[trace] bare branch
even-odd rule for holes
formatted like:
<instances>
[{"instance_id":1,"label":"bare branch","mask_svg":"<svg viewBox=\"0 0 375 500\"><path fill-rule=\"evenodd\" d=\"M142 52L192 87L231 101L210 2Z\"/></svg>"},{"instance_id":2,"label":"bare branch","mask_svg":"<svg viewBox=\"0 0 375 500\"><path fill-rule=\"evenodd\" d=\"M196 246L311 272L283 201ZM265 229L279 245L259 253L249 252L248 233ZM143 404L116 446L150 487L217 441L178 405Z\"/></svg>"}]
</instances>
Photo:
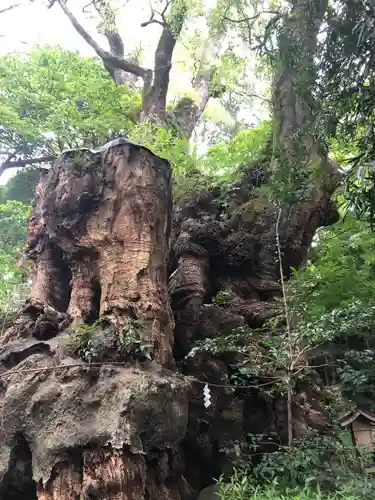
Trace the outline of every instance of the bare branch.
<instances>
[{"instance_id":1,"label":"bare branch","mask_svg":"<svg viewBox=\"0 0 375 500\"><path fill-rule=\"evenodd\" d=\"M0 165L0 176L7 170L13 168L21 168L30 165L41 163L50 163L54 161L57 157L53 155L48 155L50 156L45 156L31 159L13 160L12 161L8 160L4 162Z\"/></svg>"},{"instance_id":2,"label":"bare branch","mask_svg":"<svg viewBox=\"0 0 375 500\"><path fill-rule=\"evenodd\" d=\"M15 4L17 5L12 5L8 7L1 10L0 9L0 14L4 13L13 9L20 6L19 4Z\"/></svg>"},{"instance_id":3,"label":"bare branch","mask_svg":"<svg viewBox=\"0 0 375 500\"><path fill-rule=\"evenodd\" d=\"M75 17L67 6L65 0L56 0L76 30L82 37L92 48L103 61L104 64L111 67L121 69L142 78L144 81L145 87L150 87L152 76L152 71L144 68L136 64L126 61L126 60L111 54L103 49L91 36Z\"/></svg>"},{"instance_id":4,"label":"bare branch","mask_svg":"<svg viewBox=\"0 0 375 500\"><path fill-rule=\"evenodd\" d=\"M168 1L164 10L160 13L154 10L150 1L150 5L151 12L150 19L147 21L142 23L140 27L145 27L151 24L158 24L165 28L166 24L164 15L166 10L170 4L170 2ZM156 13L162 17L163 21L163 22L156 19L155 18L155 13Z\"/></svg>"},{"instance_id":5,"label":"bare branch","mask_svg":"<svg viewBox=\"0 0 375 500\"><path fill-rule=\"evenodd\" d=\"M148 21L141 23L141 27L145 27L151 24L158 24L164 27L165 25L164 23L156 19L154 19L155 13L156 12L152 11L151 17Z\"/></svg>"},{"instance_id":6,"label":"bare branch","mask_svg":"<svg viewBox=\"0 0 375 500\"><path fill-rule=\"evenodd\" d=\"M90 1L89 3L82 7L82 12L86 13L87 9L92 6L93 6L97 7L96 6L94 2L94 0Z\"/></svg>"},{"instance_id":7,"label":"bare branch","mask_svg":"<svg viewBox=\"0 0 375 500\"><path fill-rule=\"evenodd\" d=\"M162 17L162 18L164 22L165 24L166 22L165 15L168 8L170 6L172 2L172 0L167 0L166 4L162 12L158 14Z\"/></svg>"},{"instance_id":8,"label":"bare branch","mask_svg":"<svg viewBox=\"0 0 375 500\"><path fill-rule=\"evenodd\" d=\"M272 104L272 100L255 93L251 92L243 91L232 88L227 88L228 92L231 92L240 96L248 98L256 98L265 102L268 104Z\"/></svg>"},{"instance_id":9,"label":"bare branch","mask_svg":"<svg viewBox=\"0 0 375 500\"><path fill-rule=\"evenodd\" d=\"M143 23L141 23L141 27L145 27L151 24L158 24L163 27L164 27L164 24L162 22L155 19L151 20L150 20Z\"/></svg>"}]
</instances>

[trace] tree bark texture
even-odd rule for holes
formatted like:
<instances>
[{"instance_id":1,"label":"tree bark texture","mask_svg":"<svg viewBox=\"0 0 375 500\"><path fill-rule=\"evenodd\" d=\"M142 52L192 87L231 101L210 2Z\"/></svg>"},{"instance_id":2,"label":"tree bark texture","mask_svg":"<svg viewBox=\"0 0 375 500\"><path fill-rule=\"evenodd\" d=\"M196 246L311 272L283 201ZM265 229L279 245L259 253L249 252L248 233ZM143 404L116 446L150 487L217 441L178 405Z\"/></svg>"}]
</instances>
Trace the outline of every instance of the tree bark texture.
<instances>
[{"instance_id":1,"label":"tree bark texture","mask_svg":"<svg viewBox=\"0 0 375 500\"><path fill-rule=\"evenodd\" d=\"M308 3L303 0L296 0L291 3L291 13L284 19L283 26L279 34L277 62L274 77L273 102L273 108L276 125L274 136L274 153L278 153L284 161L292 163L294 161L301 163L305 161L310 166L321 157L322 150L313 138L318 134L314 131L315 119L314 114L317 110L317 105L313 97L313 90L317 77L315 58L317 47L317 38L328 4L328 0L314 0Z\"/></svg>"},{"instance_id":2,"label":"tree bark texture","mask_svg":"<svg viewBox=\"0 0 375 500\"><path fill-rule=\"evenodd\" d=\"M50 173L43 191L37 200L30 219L27 255L36 262L36 278L31 293L31 299L50 306L61 312L67 312L75 323L86 323L93 316L106 318L119 329L126 319L140 319L145 325L143 341L150 343L156 359L164 365L170 361L173 342L173 322L166 288L166 259L170 227L171 203L170 168L168 162L161 160L145 149L129 144L120 144L96 153L81 151L63 154Z\"/></svg>"},{"instance_id":3,"label":"tree bark texture","mask_svg":"<svg viewBox=\"0 0 375 500\"><path fill-rule=\"evenodd\" d=\"M2 388L0 399L1 428L0 433L0 495L3 500L14 498L60 500L98 498L111 500L140 499L188 499L192 491L183 476L183 458L177 444L182 442L186 432L189 382L160 366L172 364L173 320L167 292L167 263L171 213L171 175L169 163L157 157L146 149L119 139L96 151L83 150L63 153L39 188L29 223L27 256L35 262L34 279L31 294L15 324L1 336L0 373ZM92 322L99 318L117 331L123 331L129 319L142 322L141 342L151 344L153 361L141 369L131 365L110 362L90 365L72 357L65 347L66 340L84 323ZM15 478L14 470L26 471L21 478ZM171 439L166 438L166 425Z\"/></svg>"}]
</instances>

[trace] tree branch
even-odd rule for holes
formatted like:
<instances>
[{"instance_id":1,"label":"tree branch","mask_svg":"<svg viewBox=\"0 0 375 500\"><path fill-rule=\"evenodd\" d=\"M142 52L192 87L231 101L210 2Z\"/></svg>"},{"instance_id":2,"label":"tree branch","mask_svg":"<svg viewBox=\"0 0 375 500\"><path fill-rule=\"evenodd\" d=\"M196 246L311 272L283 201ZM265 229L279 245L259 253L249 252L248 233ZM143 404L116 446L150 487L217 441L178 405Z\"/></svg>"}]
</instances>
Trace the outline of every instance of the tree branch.
<instances>
[{"instance_id":1,"label":"tree branch","mask_svg":"<svg viewBox=\"0 0 375 500\"><path fill-rule=\"evenodd\" d=\"M50 163L54 161L57 157L53 155L48 155L50 156L45 156L31 159L13 160L12 161L8 160L4 162L0 165L0 176L7 170L13 168L19 168L39 163Z\"/></svg>"},{"instance_id":2,"label":"tree branch","mask_svg":"<svg viewBox=\"0 0 375 500\"><path fill-rule=\"evenodd\" d=\"M92 0L84 6L82 8L82 12L86 13L87 9L92 6L96 7L94 0Z\"/></svg>"},{"instance_id":3,"label":"tree branch","mask_svg":"<svg viewBox=\"0 0 375 500\"><path fill-rule=\"evenodd\" d=\"M110 48L110 53L114 55L123 59L124 57L124 44L121 35L120 35L116 25L116 15L109 2L105 0L92 0L92 4L104 22L106 26L104 30L104 34L108 41Z\"/></svg>"},{"instance_id":4,"label":"tree branch","mask_svg":"<svg viewBox=\"0 0 375 500\"><path fill-rule=\"evenodd\" d=\"M173 31L165 21L163 28L155 53L154 72L154 79L149 94L145 96L146 100L143 112L146 115L155 116L160 123L165 122L166 106L166 101L169 84L170 71L172 66L172 58L177 39L180 34L184 23L187 10L186 6L180 7L177 3L174 11L172 1L168 0L166 6L160 15L164 18L165 13L168 7L172 4L171 16L173 19Z\"/></svg>"},{"instance_id":5,"label":"tree branch","mask_svg":"<svg viewBox=\"0 0 375 500\"><path fill-rule=\"evenodd\" d=\"M172 1L173 0L167 0L166 3L166 4L162 12L160 13L159 14L163 20L163 21L166 25L166 22L165 15L168 8L171 5Z\"/></svg>"},{"instance_id":6,"label":"tree branch","mask_svg":"<svg viewBox=\"0 0 375 500\"><path fill-rule=\"evenodd\" d=\"M255 93L251 92L246 92L242 91L232 88L229 87L226 91L231 92L240 96L250 98L256 98L265 102L270 105L272 104L272 100Z\"/></svg>"},{"instance_id":7,"label":"tree branch","mask_svg":"<svg viewBox=\"0 0 375 500\"><path fill-rule=\"evenodd\" d=\"M105 65L120 69L140 77L144 80L144 91L150 87L152 79L152 71L144 68L136 64L129 62L124 59L111 54L103 49L91 36L75 17L67 6L65 0L57 0L58 3L63 11L69 19L75 29L103 61Z\"/></svg>"},{"instance_id":8,"label":"tree branch","mask_svg":"<svg viewBox=\"0 0 375 500\"><path fill-rule=\"evenodd\" d=\"M248 23L256 20L263 15L268 14L277 15L281 14L279 12L270 10L264 10L254 15L249 17L247 16L241 19L236 19L230 18L225 15L223 16L223 20L230 22L237 23L244 23L244 22Z\"/></svg>"},{"instance_id":9,"label":"tree branch","mask_svg":"<svg viewBox=\"0 0 375 500\"><path fill-rule=\"evenodd\" d=\"M27 4L34 3L34 0L25 0L25 1L11 5L7 7L0 10L0 14L1 14L19 7L26 6Z\"/></svg>"},{"instance_id":10,"label":"tree branch","mask_svg":"<svg viewBox=\"0 0 375 500\"><path fill-rule=\"evenodd\" d=\"M104 25L103 33L108 42L111 55L124 59L125 58L124 43L116 24L116 15L108 0L93 0L82 9L83 13L90 5L94 7L101 19ZM126 72L122 69L114 68L104 62L105 67L113 79L116 85L126 85L127 83L131 86L131 75L134 77L133 73Z\"/></svg>"},{"instance_id":11,"label":"tree branch","mask_svg":"<svg viewBox=\"0 0 375 500\"><path fill-rule=\"evenodd\" d=\"M151 24L158 24L163 27L164 27L164 23L155 19L151 19L145 22L141 23L141 27L145 27Z\"/></svg>"},{"instance_id":12,"label":"tree branch","mask_svg":"<svg viewBox=\"0 0 375 500\"><path fill-rule=\"evenodd\" d=\"M151 13L150 18L148 21L141 23L141 27L145 27L151 24L158 24L162 26L163 28L165 25L166 24L162 22L155 19L155 11L152 6L150 1L150 3Z\"/></svg>"},{"instance_id":13,"label":"tree branch","mask_svg":"<svg viewBox=\"0 0 375 500\"><path fill-rule=\"evenodd\" d=\"M21 6L21 4L15 4L10 6L9 6L1 10L0 9L0 14L2 14L13 9Z\"/></svg>"},{"instance_id":14,"label":"tree branch","mask_svg":"<svg viewBox=\"0 0 375 500\"><path fill-rule=\"evenodd\" d=\"M239 7L238 6L239 12L242 16L241 18L237 19L229 17L228 14L230 10L234 5L234 1L227 6L220 22L224 30L226 30L225 23L230 23L239 24L246 23L248 34L248 42L251 47L252 34L252 30L256 21L264 15L270 15L274 16L267 24L263 32L267 33L268 26L276 22L282 17L282 13L280 11L270 10L262 10L258 12L251 16L247 16L243 8ZM255 50L259 49L258 46L252 49Z\"/></svg>"}]
</instances>

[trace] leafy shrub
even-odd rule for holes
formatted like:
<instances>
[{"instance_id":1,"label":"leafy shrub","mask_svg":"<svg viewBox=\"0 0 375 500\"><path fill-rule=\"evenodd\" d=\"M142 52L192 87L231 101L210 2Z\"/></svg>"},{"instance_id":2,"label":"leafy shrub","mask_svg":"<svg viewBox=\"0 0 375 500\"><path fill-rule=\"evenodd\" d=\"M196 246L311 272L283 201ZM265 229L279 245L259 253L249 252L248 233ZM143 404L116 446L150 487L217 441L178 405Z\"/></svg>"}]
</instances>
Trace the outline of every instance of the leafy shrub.
<instances>
[{"instance_id":1,"label":"leafy shrub","mask_svg":"<svg viewBox=\"0 0 375 500\"><path fill-rule=\"evenodd\" d=\"M207 352L213 355L229 352L248 353L249 350L252 343L252 330L248 327L238 327L233 329L231 333L225 336L220 336L219 331L217 337L209 338L195 342L194 346L187 355L187 357L193 357L200 352Z\"/></svg>"},{"instance_id":2,"label":"leafy shrub","mask_svg":"<svg viewBox=\"0 0 375 500\"><path fill-rule=\"evenodd\" d=\"M342 221L331 227L319 230L313 247L310 253L310 259L304 269L295 272L294 279L288 284L288 295L290 299L292 310L305 322L310 322L320 318L338 308L344 309L359 300L370 303L375 294L375 239L370 227L366 224L349 217L344 221Z\"/></svg>"},{"instance_id":3,"label":"leafy shrub","mask_svg":"<svg viewBox=\"0 0 375 500\"><path fill-rule=\"evenodd\" d=\"M140 107L140 95L124 86L115 86L106 72L94 57L83 57L77 53L52 46L33 48L29 53L8 55L0 57L0 84L2 91L0 97L0 112L2 119L2 128L0 132L0 145L3 150L38 156L59 152L65 148L88 147L97 147L111 138L126 133L133 124Z\"/></svg>"},{"instance_id":4,"label":"leafy shrub","mask_svg":"<svg viewBox=\"0 0 375 500\"><path fill-rule=\"evenodd\" d=\"M226 482L222 477L219 482L221 498L225 500L246 500L252 498L260 500L280 500L293 499L297 500L328 499L333 500L344 499L357 500L371 498L375 495L375 482L363 476L355 451L352 447L347 446L339 440L328 436L314 435L294 442L292 449L280 448L278 452L261 454L261 458L253 467L249 466L249 459L242 459L230 480ZM256 449L256 440L249 447L253 453Z\"/></svg>"},{"instance_id":5,"label":"leafy shrub","mask_svg":"<svg viewBox=\"0 0 375 500\"><path fill-rule=\"evenodd\" d=\"M294 440L292 449L282 447L274 453L265 453L261 456L261 460L255 466L252 472L258 483L266 481L276 481L279 486L286 488L308 487L320 488L325 491L331 491L341 487L343 480L353 477L361 471L354 447L347 446L338 439L333 437L312 432L309 436L298 440Z\"/></svg>"},{"instance_id":6,"label":"leafy shrub","mask_svg":"<svg viewBox=\"0 0 375 500\"><path fill-rule=\"evenodd\" d=\"M7 323L9 317L18 310L28 288L25 270L21 268L17 265L26 242L26 232L27 222L30 211L30 207L20 202L14 201L8 201L0 206L0 313Z\"/></svg>"}]
</instances>

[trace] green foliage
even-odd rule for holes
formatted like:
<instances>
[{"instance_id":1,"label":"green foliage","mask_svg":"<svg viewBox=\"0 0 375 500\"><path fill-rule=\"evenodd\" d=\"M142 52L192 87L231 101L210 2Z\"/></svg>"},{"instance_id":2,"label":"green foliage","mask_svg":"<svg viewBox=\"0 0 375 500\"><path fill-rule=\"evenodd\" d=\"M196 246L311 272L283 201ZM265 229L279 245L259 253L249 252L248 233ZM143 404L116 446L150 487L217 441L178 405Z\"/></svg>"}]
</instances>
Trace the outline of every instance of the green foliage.
<instances>
[{"instance_id":1,"label":"green foliage","mask_svg":"<svg viewBox=\"0 0 375 500\"><path fill-rule=\"evenodd\" d=\"M182 175L187 172L195 166L195 159L193 155L189 155L189 141L185 138L178 137L171 128L169 129L157 126L150 123L146 122L135 125L130 132L129 137L133 141L141 144L150 149L156 154L170 161L173 166L175 175Z\"/></svg>"},{"instance_id":2,"label":"green foliage","mask_svg":"<svg viewBox=\"0 0 375 500\"><path fill-rule=\"evenodd\" d=\"M175 202L178 202L187 195L192 193L201 191L208 183L197 167L197 160L195 154L189 152L189 141L185 138L179 137L172 128L163 128L150 123L145 122L137 125L132 129L129 136L131 140L141 144L153 151L154 153L171 162L173 177L173 197Z\"/></svg>"},{"instance_id":3,"label":"green foliage","mask_svg":"<svg viewBox=\"0 0 375 500\"><path fill-rule=\"evenodd\" d=\"M0 149L28 156L59 152L65 148L96 147L108 140L117 136L126 134L140 108L140 99L139 95L123 86L116 87L106 72L95 59L81 56L77 53L64 50L58 47L33 48L30 53L4 56L0 58L0 114L2 118L2 125L0 129Z\"/></svg>"},{"instance_id":4,"label":"green foliage","mask_svg":"<svg viewBox=\"0 0 375 500\"><path fill-rule=\"evenodd\" d=\"M167 20L170 27L172 31L176 37L180 34L183 24L186 20L190 18L190 20L196 16L202 14L203 4L202 0L174 0L171 3L171 7L167 16ZM165 4L163 2L159 2L163 8Z\"/></svg>"},{"instance_id":5,"label":"green foliage","mask_svg":"<svg viewBox=\"0 0 375 500\"><path fill-rule=\"evenodd\" d=\"M265 441L261 436L250 436L248 447L248 455L244 454L241 459L234 474L227 483L222 477L219 483L221 498L228 500L244 500L250 498L256 498L260 500L281 500L293 498L297 500L328 499L364 499L371 498L375 491L375 483L363 476L355 449L332 437L320 435L316 433L294 442L291 450L281 447L273 453L260 453L257 443ZM249 468L250 452L255 453L252 458L253 466Z\"/></svg>"},{"instance_id":6,"label":"green foliage","mask_svg":"<svg viewBox=\"0 0 375 500\"><path fill-rule=\"evenodd\" d=\"M73 356L81 358L84 361L89 363L100 362L106 360L112 360L129 361L137 359L143 361L147 359L151 359L151 346L143 342L140 337L142 331L144 327L138 320L128 320L121 329L116 329L111 325L104 321L100 321L91 325L82 325L74 329L74 331L68 331L63 339L63 344L68 352Z\"/></svg>"},{"instance_id":7,"label":"green foliage","mask_svg":"<svg viewBox=\"0 0 375 500\"><path fill-rule=\"evenodd\" d=\"M176 135L173 129L162 128L149 123L141 123L132 128L129 137L133 140L149 148L156 154L169 160L172 164L174 185L174 200L178 202L189 194L220 185L229 196L231 192L231 188L244 174L243 170L251 163L256 163L267 144L271 134L271 125L268 121L256 128L240 131L230 140L210 148L204 156L198 158L194 151L189 151L189 141Z\"/></svg>"},{"instance_id":8,"label":"green foliage","mask_svg":"<svg viewBox=\"0 0 375 500\"><path fill-rule=\"evenodd\" d=\"M306 321L312 321L337 308L344 308L359 300L366 302L373 299L375 291L375 240L369 226L353 219L349 216L346 220L328 228L322 229L318 232L314 246L310 254L310 259L305 268L295 273L294 280L290 281L288 294L294 310L298 315Z\"/></svg>"},{"instance_id":9,"label":"green foliage","mask_svg":"<svg viewBox=\"0 0 375 500\"><path fill-rule=\"evenodd\" d=\"M266 121L257 127L239 131L234 137L229 140L210 148L205 156L202 160L202 170L208 173L217 175L219 179L224 182L229 180L233 182L233 177L236 171L242 166L249 166L263 152L271 136L272 126L271 122Z\"/></svg>"},{"instance_id":10,"label":"green foliage","mask_svg":"<svg viewBox=\"0 0 375 500\"><path fill-rule=\"evenodd\" d=\"M0 206L0 307L0 315L4 317L18 308L21 300L23 284L25 280L25 272L16 265L25 244L27 220L30 212L30 207L20 202L14 201L8 201Z\"/></svg>"},{"instance_id":11,"label":"green foliage","mask_svg":"<svg viewBox=\"0 0 375 500\"><path fill-rule=\"evenodd\" d=\"M236 355L237 361L231 362L229 375L231 384L238 387L250 385L256 386L260 381L269 380L268 387L264 387L265 392L281 395L285 394L287 386L285 374L290 364L289 338L285 331L284 326L277 328L273 325L268 324L262 329L251 329L247 326L237 327L228 335L220 335L219 331L215 337L197 341L186 357L193 357L200 353L208 353L213 356L224 357L231 353ZM305 376L307 371L303 373L298 365L295 370L298 374L293 383ZM275 377L275 373L279 373L279 377Z\"/></svg>"},{"instance_id":12,"label":"green foliage","mask_svg":"<svg viewBox=\"0 0 375 500\"><path fill-rule=\"evenodd\" d=\"M232 196L236 194L239 188L239 184L244 177L253 174L254 179L258 179L258 184L262 183L269 164L269 156L263 153L267 148L271 134L271 122L265 122L258 127L240 131L231 139L211 147L203 156L199 157L182 158L182 168L178 167L174 173L175 183L175 200L178 201L182 199L188 194L199 192L205 189L219 188L221 194L217 201L224 212L229 207Z\"/></svg>"},{"instance_id":13,"label":"green foliage","mask_svg":"<svg viewBox=\"0 0 375 500\"><path fill-rule=\"evenodd\" d=\"M20 170L14 175L0 191L0 201L5 202L9 200L18 201L27 204L31 203L35 196L35 189L41 177L41 173L39 169L31 167Z\"/></svg>"},{"instance_id":14,"label":"green foliage","mask_svg":"<svg viewBox=\"0 0 375 500\"><path fill-rule=\"evenodd\" d=\"M305 148L300 146L305 139L303 132L299 133L294 146L286 151L281 147L274 151L273 160L277 166L271 183L263 187L263 192L270 199L274 200L277 204L291 206L304 198L311 183L314 167L307 164L307 160L308 156Z\"/></svg>"},{"instance_id":15,"label":"green foliage","mask_svg":"<svg viewBox=\"0 0 375 500\"><path fill-rule=\"evenodd\" d=\"M145 327L139 320L129 319L123 327L119 337L119 351L121 355L129 356L133 356L138 359L151 359L151 351L152 345L145 343L141 340L141 333Z\"/></svg>"},{"instance_id":16,"label":"green foliage","mask_svg":"<svg viewBox=\"0 0 375 500\"><path fill-rule=\"evenodd\" d=\"M369 222L372 229L374 229L375 219L375 206L374 202L375 196L375 170L372 162L370 165L356 165L352 166L345 172L344 179L344 190L343 197L344 201L343 205L347 212L352 212L356 218Z\"/></svg>"},{"instance_id":17,"label":"green foliage","mask_svg":"<svg viewBox=\"0 0 375 500\"><path fill-rule=\"evenodd\" d=\"M307 437L294 441L292 450L282 448L273 453L265 453L261 456L261 460L255 466L252 472L258 482L275 482L285 488L295 488L299 486L309 486L327 491L331 491L340 488L344 482L360 472L360 466L354 448L345 446L340 440L326 435L312 434Z\"/></svg>"},{"instance_id":18,"label":"green foliage","mask_svg":"<svg viewBox=\"0 0 375 500\"><path fill-rule=\"evenodd\" d=\"M212 299L212 303L216 305L223 305L231 301L235 296L235 294L229 290L220 290Z\"/></svg>"},{"instance_id":19,"label":"green foliage","mask_svg":"<svg viewBox=\"0 0 375 500\"><path fill-rule=\"evenodd\" d=\"M223 500L246 500L250 499L255 500L364 500L371 497L374 491L374 487L370 480L364 478L360 478L352 484L342 487L337 491L325 494L310 487L281 489L278 485L272 484L260 486L261 485L254 485L252 478L240 473L236 473L232 478L230 483L226 483L222 480L219 482L220 486L220 498Z\"/></svg>"},{"instance_id":20,"label":"green foliage","mask_svg":"<svg viewBox=\"0 0 375 500\"><path fill-rule=\"evenodd\" d=\"M350 400L370 409L375 409L375 393L373 389L375 382L375 344L374 340L375 310L374 294L375 290L375 240L369 225L349 218L345 221L321 231L318 235L316 247L312 251L311 260L303 271L297 272L289 285L289 296L291 309L298 320L298 334L301 342L313 344L320 346L312 350L312 355L319 364L328 362L334 366L336 381L340 383L341 392Z\"/></svg>"},{"instance_id":21,"label":"green foliage","mask_svg":"<svg viewBox=\"0 0 375 500\"><path fill-rule=\"evenodd\" d=\"M300 336L315 342L321 346L313 352L314 357L335 367L335 373L342 393L349 401L353 401L362 407L375 411L375 345L374 340L375 326L375 305L373 298L370 303L366 301L354 301L350 304L333 310L312 322L308 323L302 323L299 330Z\"/></svg>"},{"instance_id":22,"label":"green foliage","mask_svg":"<svg viewBox=\"0 0 375 500\"><path fill-rule=\"evenodd\" d=\"M364 0L360 2L344 1L334 2L330 5L326 21L326 36L321 39L320 44L321 58L320 62L321 76L319 92L328 132L338 161L350 168L345 177L345 196L348 206L355 210L357 216L375 223L374 191L375 131L374 125L375 113L375 95L374 91L375 71L375 60L373 56L375 43L374 29L375 21L375 6L371 0Z\"/></svg>"},{"instance_id":23,"label":"green foliage","mask_svg":"<svg viewBox=\"0 0 375 500\"><path fill-rule=\"evenodd\" d=\"M231 334L224 336L218 336L213 338L209 338L196 342L194 346L187 355L187 357L193 357L200 352L207 352L213 355L221 354L227 352L247 353L251 349L252 339L252 331L247 327L239 327L232 330Z\"/></svg>"},{"instance_id":24,"label":"green foliage","mask_svg":"<svg viewBox=\"0 0 375 500\"><path fill-rule=\"evenodd\" d=\"M25 240L27 220L30 214L30 207L20 202L14 201L8 201L0 206L0 223L1 227L0 236L0 248L7 251L19 252L23 247Z\"/></svg>"},{"instance_id":25,"label":"green foliage","mask_svg":"<svg viewBox=\"0 0 375 500\"><path fill-rule=\"evenodd\" d=\"M275 16L271 15L271 8L273 12L280 7L280 2L274 0L266 4L262 2L255 2L252 0L218 0L210 11L208 20L212 35L218 37L222 36L228 32L233 38L234 32L249 45L259 50L259 44L264 36L264 31L268 28L269 20ZM266 15L257 15L263 10Z\"/></svg>"}]
</instances>

